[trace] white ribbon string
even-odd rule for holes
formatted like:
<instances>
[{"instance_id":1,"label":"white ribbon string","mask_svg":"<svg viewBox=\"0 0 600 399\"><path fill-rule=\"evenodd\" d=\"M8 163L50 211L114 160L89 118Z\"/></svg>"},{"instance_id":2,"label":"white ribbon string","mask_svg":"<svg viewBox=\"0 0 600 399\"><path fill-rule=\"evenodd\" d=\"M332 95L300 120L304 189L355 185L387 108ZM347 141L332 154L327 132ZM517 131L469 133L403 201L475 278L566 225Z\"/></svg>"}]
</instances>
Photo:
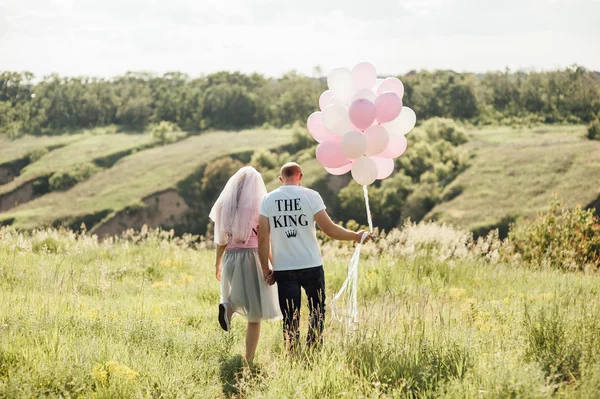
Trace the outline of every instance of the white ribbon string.
<instances>
[{"instance_id":1,"label":"white ribbon string","mask_svg":"<svg viewBox=\"0 0 600 399\"><path fill-rule=\"evenodd\" d=\"M369 229L369 232L373 233L373 226L372 219L369 202L368 190L368 186L364 185L363 188L364 196L366 207L367 217Z\"/></svg>"},{"instance_id":2,"label":"white ribbon string","mask_svg":"<svg viewBox=\"0 0 600 399\"><path fill-rule=\"evenodd\" d=\"M365 232L362 236L359 245L357 246L348 266L348 274L339 291L334 296L331 302L333 316L342 323L345 315L349 327L358 323L358 306L357 302L358 280L358 268L360 257L361 249L364 242L369 234ZM368 224L370 232L373 231L371 214L370 210L367 186L363 186L364 195L366 207ZM346 311L340 314L335 303L345 294L346 292Z\"/></svg>"}]
</instances>

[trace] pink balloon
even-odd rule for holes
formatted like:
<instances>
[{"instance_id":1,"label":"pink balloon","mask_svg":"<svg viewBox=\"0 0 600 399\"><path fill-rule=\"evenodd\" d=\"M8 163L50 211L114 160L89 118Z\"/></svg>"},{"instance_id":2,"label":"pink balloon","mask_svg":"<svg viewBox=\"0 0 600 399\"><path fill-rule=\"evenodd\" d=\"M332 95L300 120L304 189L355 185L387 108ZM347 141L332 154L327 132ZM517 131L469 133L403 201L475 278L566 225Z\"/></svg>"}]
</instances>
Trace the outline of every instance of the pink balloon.
<instances>
[{"instance_id":1,"label":"pink balloon","mask_svg":"<svg viewBox=\"0 0 600 399\"><path fill-rule=\"evenodd\" d=\"M364 130L373 124L376 116L376 106L370 101L366 99L361 98L356 100L350 105L349 111L349 117L352 124L361 130L365 131Z\"/></svg>"},{"instance_id":2,"label":"pink balloon","mask_svg":"<svg viewBox=\"0 0 600 399\"><path fill-rule=\"evenodd\" d=\"M352 74L354 85L354 90L366 89L370 89L374 86L377 76L375 67L371 64L367 62L363 62L356 65L352 70Z\"/></svg>"},{"instance_id":3,"label":"pink balloon","mask_svg":"<svg viewBox=\"0 0 600 399\"><path fill-rule=\"evenodd\" d=\"M331 168L325 167L325 170L329 173L333 175L342 175L348 173L352 168L352 163L350 163L346 165L339 168Z\"/></svg>"},{"instance_id":4,"label":"pink balloon","mask_svg":"<svg viewBox=\"0 0 600 399\"><path fill-rule=\"evenodd\" d=\"M325 90L321 95L319 99L319 106L321 110L321 111L330 104L329 103L329 102L333 96L333 93L329 90Z\"/></svg>"},{"instance_id":5,"label":"pink balloon","mask_svg":"<svg viewBox=\"0 0 600 399\"><path fill-rule=\"evenodd\" d=\"M319 163L325 167L332 168L339 168L346 165L352 161L345 156L341 149L340 143L335 141L324 141L317 147L316 152L316 157Z\"/></svg>"},{"instance_id":6,"label":"pink balloon","mask_svg":"<svg viewBox=\"0 0 600 399\"><path fill-rule=\"evenodd\" d=\"M389 122L397 118L400 114L402 110L402 100L396 93L392 92L384 92L377 97L375 101L376 115L376 119L380 124L384 123Z\"/></svg>"},{"instance_id":7,"label":"pink balloon","mask_svg":"<svg viewBox=\"0 0 600 399\"><path fill-rule=\"evenodd\" d=\"M396 93L402 99L404 92L404 86L400 80L394 77L390 77L383 80L377 89L377 94L381 94L385 92L390 91Z\"/></svg>"},{"instance_id":8,"label":"pink balloon","mask_svg":"<svg viewBox=\"0 0 600 399\"><path fill-rule=\"evenodd\" d=\"M375 156L370 158L376 163L378 172L377 177L378 180L382 180L388 177L393 173L394 169L394 163L393 159L385 158Z\"/></svg>"},{"instance_id":9,"label":"pink balloon","mask_svg":"<svg viewBox=\"0 0 600 399\"><path fill-rule=\"evenodd\" d=\"M321 142L325 141L329 137L333 135L323 126L321 118L322 112L315 112L310 115L307 121L307 128L308 130L316 141Z\"/></svg>"},{"instance_id":10,"label":"pink balloon","mask_svg":"<svg viewBox=\"0 0 600 399\"><path fill-rule=\"evenodd\" d=\"M390 135L389 142L387 148L378 156L384 158L396 158L402 155L406 151L407 147L407 141L405 136L401 135Z\"/></svg>"}]
</instances>

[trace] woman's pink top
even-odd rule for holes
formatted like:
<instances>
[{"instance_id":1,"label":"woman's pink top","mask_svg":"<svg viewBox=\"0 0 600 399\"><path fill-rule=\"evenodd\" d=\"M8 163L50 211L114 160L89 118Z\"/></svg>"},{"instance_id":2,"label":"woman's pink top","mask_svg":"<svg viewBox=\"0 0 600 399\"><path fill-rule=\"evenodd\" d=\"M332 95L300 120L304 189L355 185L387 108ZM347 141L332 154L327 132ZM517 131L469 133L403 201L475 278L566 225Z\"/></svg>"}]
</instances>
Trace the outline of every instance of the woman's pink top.
<instances>
[{"instance_id":1,"label":"woman's pink top","mask_svg":"<svg viewBox=\"0 0 600 399\"><path fill-rule=\"evenodd\" d=\"M228 239L227 250L236 249L258 249L258 226L256 226L252 231L251 235L247 243L238 243L232 242L231 235Z\"/></svg>"}]
</instances>

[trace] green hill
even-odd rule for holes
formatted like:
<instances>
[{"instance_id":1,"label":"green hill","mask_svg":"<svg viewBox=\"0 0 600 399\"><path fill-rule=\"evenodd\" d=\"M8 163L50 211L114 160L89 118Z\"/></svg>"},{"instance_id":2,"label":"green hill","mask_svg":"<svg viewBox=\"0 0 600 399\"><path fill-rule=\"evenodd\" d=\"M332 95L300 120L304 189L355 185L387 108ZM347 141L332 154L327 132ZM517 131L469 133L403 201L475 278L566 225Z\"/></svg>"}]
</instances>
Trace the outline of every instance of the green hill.
<instances>
[{"instance_id":1,"label":"green hill","mask_svg":"<svg viewBox=\"0 0 600 399\"><path fill-rule=\"evenodd\" d=\"M33 142L39 138L29 138L22 143L20 139L14 144L17 155L45 148L59 147L44 154L38 159L27 165L20 171L20 175L8 184L0 186L0 195L10 192L25 183L41 176L48 176L57 171L85 162L95 162L101 166L110 165L123 156L134 150L143 148L152 144L154 140L149 134L113 134L109 135L75 135L71 140L67 140L68 136L60 136L65 137L62 141L56 140L47 140L40 138L40 145L34 147ZM12 147L11 142L6 144Z\"/></svg>"},{"instance_id":2,"label":"green hill","mask_svg":"<svg viewBox=\"0 0 600 399\"><path fill-rule=\"evenodd\" d=\"M214 200L216 187L202 192L204 169L215 160L231 156L236 167L250 161L254 151L272 151L282 154L272 166L287 159L300 160L305 172L304 184L319 191L335 217L339 204L338 192L350 182L349 174L338 177L328 175L312 156L312 149L288 156L293 139L293 130L273 130L255 129L237 133L218 132L189 137L178 142L158 147L149 135L123 134L100 135L80 134L71 136L29 137L11 141L3 139L0 153L5 164L26 158L32 151L49 147L49 152L23 166L18 177L8 184L0 185L0 206L3 193L15 192L33 181L82 162L94 162L103 168L67 191L46 193L39 197L32 196L15 207L0 212L0 224L11 224L18 229L33 229L41 226L63 224L76 229L84 221L88 228L100 234L116 233L131 227L138 228L146 223L152 226L179 226L181 231L205 232L208 208ZM442 200L424 217L465 227L480 234L498 226L505 232L509 222L519 218L533 216L537 210L546 206L555 193L569 206L590 205L600 197L600 142L585 140L585 128L581 126L542 126L544 127L515 129L507 127L469 130L470 141L462 146L471 156L470 166L445 187ZM269 191L279 186L274 169L264 174ZM226 161L219 179L226 179L231 172ZM396 199L397 207L403 206L402 199ZM362 192L359 203L362 216Z\"/></svg>"},{"instance_id":3,"label":"green hill","mask_svg":"<svg viewBox=\"0 0 600 399\"><path fill-rule=\"evenodd\" d=\"M508 223L518 218L534 216L539 209L546 207L555 193L568 206L587 206L600 196L600 142L585 140L585 128L578 126L554 126L528 129L494 128L472 131L471 140L466 146L474 156L470 168L456 178L444 191L453 198L434 207L427 217L465 227L477 232L484 232L493 227L506 228Z\"/></svg>"},{"instance_id":4,"label":"green hill","mask_svg":"<svg viewBox=\"0 0 600 399\"><path fill-rule=\"evenodd\" d=\"M58 147L77 141L85 136L81 134L75 134L71 135L49 136L30 136L28 135L12 140L4 136L0 135L0 166L7 163L26 157L33 152L38 150Z\"/></svg>"},{"instance_id":5,"label":"green hill","mask_svg":"<svg viewBox=\"0 0 600 399\"><path fill-rule=\"evenodd\" d=\"M220 132L191 137L176 143L137 152L121 159L111 167L97 173L87 180L67 191L50 193L13 209L0 215L0 221L12 223L16 228L29 229L63 220L85 220L85 216L94 215L101 219L113 212L117 212L157 192L175 188L177 183L192 174L201 166L226 155L251 151L257 148L275 148L291 143L293 133L289 130L266 131L262 129L237 133Z\"/></svg>"}]
</instances>

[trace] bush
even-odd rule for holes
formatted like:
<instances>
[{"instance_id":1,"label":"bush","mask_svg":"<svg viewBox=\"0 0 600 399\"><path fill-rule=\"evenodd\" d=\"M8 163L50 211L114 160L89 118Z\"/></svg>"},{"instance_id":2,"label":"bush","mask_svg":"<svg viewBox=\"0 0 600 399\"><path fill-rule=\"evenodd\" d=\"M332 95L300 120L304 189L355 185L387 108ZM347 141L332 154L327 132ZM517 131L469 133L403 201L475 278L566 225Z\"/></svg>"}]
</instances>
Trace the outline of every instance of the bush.
<instances>
[{"instance_id":1,"label":"bush","mask_svg":"<svg viewBox=\"0 0 600 399\"><path fill-rule=\"evenodd\" d=\"M167 121L162 121L159 123L150 125L149 129L152 136L159 142L164 145L164 144L176 141L178 137L177 132L180 132L181 129L174 123Z\"/></svg>"},{"instance_id":2,"label":"bush","mask_svg":"<svg viewBox=\"0 0 600 399\"><path fill-rule=\"evenodd\" d=\"M433 118L424 122L422 126L423 130L425 131L432 142L442 139L451 143L456 146L466 143L468 139L467 135L464 129L451 119L441 118Z\"/></svg>"},{"instance_id":3,"label":"bush","mask_svg":"<svg viewBox=\"0 0 600 399\"><path fill-rule=\"evenodd\" d=\"M94 164L89 162L75 165L69 168L58 171L51 176L49 180L49 185L50 191L62 191L67 190L79 183L86 180L95 173L101 169Z\"/></svg>"},{"instance_id":4,"label":"bush","mask_svg":"<svg viewBox=\"0 0 600 399\"><path fill-rule=\"evenodd\" d=\"M559 200L554 199L547 211L539 213L537 218L530 222L526 222L512 226L509 236L511 251L521 256L523 260L533 265L553 268L568 271L600 271L600 221L594 214L594 210L583 210L579 207L572 209L566 209Z\"/></svg>"},{"instance_id":5,"label":"bush","mask_svg":"<svg viewBox=\"0 0 600 399\"><path fill-rule=\"evenodd\" d=\"M224 157L209 164L204 171L203 177L201 181L201 193L208 203L213 203L225 186L230 177L234 175L238 170L244 166L240 161L232 159L231 157Z\"/></svg>"},{"instance_id":6,"label":"bush","mask_svg":"<svg viewBox=\"0 0 600 399\"><path fill-rule=\"evenodd\" d=\"M30 163L33 163L37 161L43 157L44 155L48 154L49 150L46 148L40 148L35 150L28 154L28 158Z\"/></svg>"},{"instance_id":7,"label":"bush","mask_svg":"<svg viewBox=\"0 0 600 399\"><path fill-rule=\"evenodd\" d=\"M593 121L588 125L587 132L587 136L589 140L600 140L600 121L596 120L597 121Z\"/></svg>"}]
</instances>

